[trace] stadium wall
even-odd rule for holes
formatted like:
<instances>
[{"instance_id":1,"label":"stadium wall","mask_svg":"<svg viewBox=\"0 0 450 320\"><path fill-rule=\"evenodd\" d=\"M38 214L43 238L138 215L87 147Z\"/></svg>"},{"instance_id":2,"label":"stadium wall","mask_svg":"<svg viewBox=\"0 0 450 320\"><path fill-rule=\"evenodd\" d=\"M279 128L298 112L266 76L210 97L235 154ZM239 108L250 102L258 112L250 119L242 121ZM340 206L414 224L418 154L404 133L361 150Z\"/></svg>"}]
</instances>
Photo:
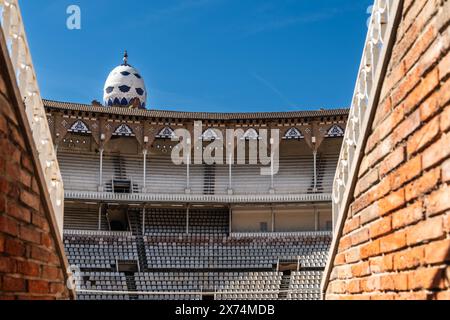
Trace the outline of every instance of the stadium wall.
<instances>
[{"instance_id":1,"label":"stadium wall","mask_svg":"<svg viewBox=\"0 0 450 320\"><path fill-rule=\"evenodd\" d=\"M0 30L0 42L1 46L0 57L0 300L27 299L66 299L74 296L66 287L66 268L67 264L57 226L43 181L43 175L38 162L37 153L29 126L25 114L25 110L16 83L16 79L10 62L2 32Z\"/></svg>"},{"instance_id":2,"label":"stadium wall","mask_svg":"<svg viewBox=\"0 0 450 320\"><path fill-rule=\"evenodd\" d=\"M271 210L269 206L263 207L247 208L243 209L241 208L233 209L232 216L232 232L262 232L261 228L263 223L268 227L266 231L271 232L273 227L273 232L285 232L318 231L327 231L332 219L330 206L325 204L313 206L313 205L294 208L281 208L275 207Z\"/></svg>"},{"instance_id":3,"label":"stadium wall","mask_svg":"<svg viewBox=\"0 0 450 320\"><path fill-rule=\"evenodd\" d=\"M383 84L372 128L368 138L363 159L361 163L352 203L348 212L332 265L329 279L324 282L325 299L450 299L450 131L450 53L450 0L404 0L402 14L388 68Z\"/></svg>"}]
</instances>

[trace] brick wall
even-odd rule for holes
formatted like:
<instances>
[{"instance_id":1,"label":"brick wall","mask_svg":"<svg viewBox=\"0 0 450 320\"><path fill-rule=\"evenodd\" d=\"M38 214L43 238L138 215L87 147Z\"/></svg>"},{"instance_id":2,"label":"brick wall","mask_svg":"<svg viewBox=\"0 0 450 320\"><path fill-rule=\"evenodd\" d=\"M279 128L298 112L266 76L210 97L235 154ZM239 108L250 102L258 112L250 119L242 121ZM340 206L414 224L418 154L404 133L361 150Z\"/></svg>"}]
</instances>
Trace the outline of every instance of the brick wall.
<instances>
[{"instance_id":1,"label":"brick wall","mask_svg":"<svg viewBox=\"0 0 450 320\"><path fill-rule=\"evenodd\" d=\"M0 55L0 299L61 299L68 298L70 294L65 285L65 271L63 255L55 226L51 221L41 188L41 182L35 168L35 159L32 152L31 145L27 143L27 136L23 121L23 110L20 114L15 88L9 63L6 59L3 35L0 31L1 50Z\"/></svg>"},{"instance_id":2,"label":"brick wall","mask_svg":"<svg viewBox=\"0 0 450 320\"><path fill-rule=\"evenodd\" d=\"M450 0L404 0L401 21L373 123L372 129L365 148L365 153L359 169L358 179L352 203L345 222L327 289L326 299L450 299L450 131L450 27Z\"/></svg>"}]
</instances>

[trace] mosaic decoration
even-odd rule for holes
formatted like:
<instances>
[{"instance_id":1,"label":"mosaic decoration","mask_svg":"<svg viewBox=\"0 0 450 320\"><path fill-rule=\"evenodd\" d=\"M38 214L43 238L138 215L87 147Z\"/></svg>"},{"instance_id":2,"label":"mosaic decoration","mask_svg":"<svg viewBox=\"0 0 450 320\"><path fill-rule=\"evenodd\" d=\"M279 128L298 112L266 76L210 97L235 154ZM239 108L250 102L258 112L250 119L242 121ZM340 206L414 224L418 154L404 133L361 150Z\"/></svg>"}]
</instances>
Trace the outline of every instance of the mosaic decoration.
<instances>
[{"instance_id":1,"label":"mosaic decoration","mask_svg":"<svg viewBox=\"0 0 450 320\"><path fill-rule=\"evenodd\" d=\"M156 138L163 139L169 139L176 138L176 136L174 130L169 127L166 127L160 131L158 135L156 135Z\"/></svg>"},{"instance_id":2,"label":"mosaic decoration","mask_svg":"<svg viewBox=\"0 0 450 320\"><path fill-rule=\"evenodd\" d=\"M115 136L134 136L134 135L131 129L128 125L124 124L122 124L117 128L113 134Z\"/></svg>"},{"instance_id":3,"label":"mosaic decoration","mask_svg":"<svg viewBox=\"0 0 450 320\"><path fill-rule=\"evenodd\" d=\"M91 133L91 132L87 126L83 121L79 120L75 122L68 131L74 133Z\"/></svg>"},{"instance_id":4,"label":"mosaic decoration","mask_svg":"<svg viewBox=\"0 0 450 320\"><path fill-rule=\"evenodd\" d=\"M301 139L305 138L304 137L300 131L296 128L295 127L288 129L284 137L284 139L289 140L297 139L297 140Z\"/></svg>"},{"instance_id":5,"label":"mosaic decoration","mask_svg":"<svg viewBox=\"0 0 450 320\"><path fill-rule=\"evenodd\" d=\"M341 127L337 125L333 125L328 131L326 135L326 137L343 137L345 132L344 131Z\"/></svg>"}]
</instances>

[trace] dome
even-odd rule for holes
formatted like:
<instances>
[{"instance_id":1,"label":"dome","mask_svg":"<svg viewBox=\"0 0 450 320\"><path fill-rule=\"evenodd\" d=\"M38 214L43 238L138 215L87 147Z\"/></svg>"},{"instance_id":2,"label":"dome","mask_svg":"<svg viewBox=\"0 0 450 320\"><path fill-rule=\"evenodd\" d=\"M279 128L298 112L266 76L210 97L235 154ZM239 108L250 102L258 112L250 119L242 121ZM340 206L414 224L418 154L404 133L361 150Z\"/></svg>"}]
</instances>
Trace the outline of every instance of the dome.
<instances>
[{"instance_id":1,"label":"dome","mask_svg":"<svg viewBox=\"0 0 450 320\"><path fill-rule=\"evenodd\" d=\"M105 83L103 100L105 106L111 107L114 106L120 106L127 107L133 104L136 97L139 101L139 107L144 109L146 105L147 93L144 81L138 70L128 64L128 56L125 51L124 59L124 63L111 71Z\"/></svg>"}]
</instances>

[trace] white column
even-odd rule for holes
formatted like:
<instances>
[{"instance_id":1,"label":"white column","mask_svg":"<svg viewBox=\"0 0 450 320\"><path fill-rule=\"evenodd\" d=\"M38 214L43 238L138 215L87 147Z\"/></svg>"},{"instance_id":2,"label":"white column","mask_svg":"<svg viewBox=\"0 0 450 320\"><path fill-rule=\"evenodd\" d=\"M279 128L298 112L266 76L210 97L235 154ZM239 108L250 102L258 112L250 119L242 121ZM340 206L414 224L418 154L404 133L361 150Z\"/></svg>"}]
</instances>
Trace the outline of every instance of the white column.
<instances>
[{"instance_id":1,"label":"white column","mask_svg":"<svg viewBox=\"0 0 450 320\"><path fill-rule=\"evenodd\" d=\"M103 155L104 149L100 149L100 161L99 178L99 191L103 191Z\"/></svg>"},{"instance_id":2,"label":"white column","mask_svg":"<svg viewBox=\"0 0 450 320\"><path fill-rule=\"evenodd\" d=\"M313 151L314 165L314 186L313 191L316 192L317 190L317 151L315 150Z\"/></svg>"},{"instance_id":3,"label":"white column","mask_svg":"<svg viewBox=\"0 0 450 320\"><path fill-rule=\"evenodd\" d=\"M146 170L147 156L148 150L144 150L143 153L143 184L143 192L146 192Z\"/></svg>"},{"instance_id":4,"label":"white column","mask_svg":"<svg viewBox=\"0 0 450 320\"><path fill-rule=\"evenodd\" d=\"M189 152L187 159L187 164L186 171L187 169L187 174L186 189L189 190L190 188L190 166L191 156Z\"/></svg>"},{"instance_id":5,"label":"white column","mask_svg":"<svg viewBox=\"0 0 450 320\"><path fill-rule=\"evenodd\" d=\"M228 187L230 191L232 188L232 155L230 152L229 157L229 185Z\"/></svg>"},{"instance_id":6,"label":"white column","mask_svg":"<svg viewBox=\"0 0 450 320\"><path fill-rule=\"evenodd\" d=\"M271 190L275 191L274 190L274 165L273 161L274 161L273 153L271 150Z\"/></svg>"}]
</instances>

